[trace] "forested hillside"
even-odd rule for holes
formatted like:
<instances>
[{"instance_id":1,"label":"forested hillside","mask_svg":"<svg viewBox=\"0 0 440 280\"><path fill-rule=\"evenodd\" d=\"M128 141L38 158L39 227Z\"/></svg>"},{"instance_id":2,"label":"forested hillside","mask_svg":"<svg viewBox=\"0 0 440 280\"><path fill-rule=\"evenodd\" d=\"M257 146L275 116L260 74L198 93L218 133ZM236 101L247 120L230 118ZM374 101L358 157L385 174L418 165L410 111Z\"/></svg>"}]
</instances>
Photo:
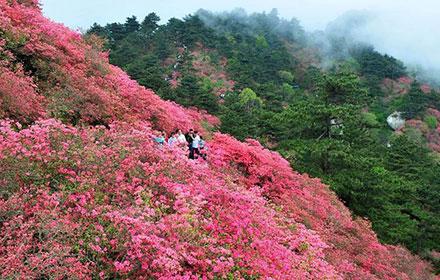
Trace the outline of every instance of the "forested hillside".
<instances>
[{"instance_id":1,"label":"forested hillside","mask_svg":"<svg viewBox=\"0 0 440 280\"><path fill-rule=\"evenodd\" d=\"M295 170L321 179L332 188L355 216L368 218L381 241L387 244L400 244L439 266L440 234L440 165L438 152L440 152L440 95L438 91L417 81L417 77L411 76L403 63L388 55L377 52L374 47L353 42L336 32L307 34L297 21L280 19L276 12L248 15L242 10L220 14L200 10L196 14L180 19L173 18L161 25L159 16L152 12L141 20L130 16L126 22L92 26L84 37L88 39L98 36L103 39L104 49L108 50L111 63L119 66L141 84L156 91L162 98L174 101L185 106L202 108L221 119L220 130L242 140L249 138L256 138L265 146L282 154Z\"/></svg>"},{"instance_id":2,"label":"forested hillside","mask_svg":"<svg viewBox=\"0 0 440 280\"><path fill-rule=\"evenodd\" d=\"M216 129L237 129L233 121L220 124L218 118L192 106L197 105L225 119L226 114L241 120L240 125L247 135L253 133L267 145L286 153L296 153L290 160L301 170L309 167L296 146L314 147L306 142L316 131L306 130L301 138L281 138L289 130L278 126L273 135L258 129L263 120L269 127L289 123L273 121L294 110L295 102L306 102L315 97L317 109L341 112L338 131L333 126L317 140L344 142L353 129L340 106L356 110L360 107L352 95L337 96L331 85L351 88L350 94L368 93L354 74L324 73L318 68L313 68L308 91L299 77L302 70L291 73L309 62L292 59L281 70L256 67L262 82L255 80L252 70L242 81L232 74L231 59L216 50L215 45L203 46L203 36L211 37L214 43L222 38L196 18L191 24L195 29L184 30L185 22L174 19L175 33L161 32L154 15L140 25L133 18L124 25L116 24L106 42L90 34L83 36L43 17L37 0L0 0L0 279L341 279L437 279L430 264L403 247L380 243L367 219L354 215L321 180L294 171L286 159L251 139L242 142ZM424 209L408 208L408 215L417 215L415 221L426 222L435 210L428 203L433 194L427 188L424 198L418 193L423 189L414 187L413 182L428 182L427 174L415 173L413 168L428 168L425 161L432 156L408 136L399 138L409 142L402 151L409 153L415 150L426 157L402 172L400 163L409 158L398 153L389 154L390 167L375 171L389 179L387 188L401 187L388 173L408 184L407 207L417 205L415 195L428 201ZM179 129L186 131L197 129L205 136L209 154L207 159L188 159L188 147L162 145L154 141L158 136ZM119 48L120 58L140 74L136 78L169 98L181 102L184 106L165 100L132 79L120 68L109 63L108 54L101 50L112 45L133 46L131 57ZM239 47L228 49L237 61L235 68L239 73L244 55L254 48L253 33L242 26L243 38L228 38L249 49L238 55ZM255 60L270 65L272 40L259 37L261 51L253 52ZM281 42L275 37L280 55L304 51L295 47L296 35L279 31L292 41ZM265 96L258 92L269 85L288 90L283 100L268 90ZM435 224L430 222L420 246L428 250ZM144 45L142 51L134 52L139 47L128 40L163 43L163 48ZM387 197L382 201L385 206L399 206ZM311 120L319 115L303 110L302 114ZM266 71L279 76L274 81L266 75ZM93 27L109 35L109 28ZM110 60L117 60L116 52L110 51ZM405 147L392 142L390 148ZM279 25L296 26L295 21ZM332 173L323 173L330 182ZM214 63L213 53L217 53L218 63ZM172 34L185 41L183 46ZM389 194L399 200L396 192L400 190ZM410 92L419 92L414 85ZM288 144L297 139L299 144Z\"/></svg>"}]
</instances>

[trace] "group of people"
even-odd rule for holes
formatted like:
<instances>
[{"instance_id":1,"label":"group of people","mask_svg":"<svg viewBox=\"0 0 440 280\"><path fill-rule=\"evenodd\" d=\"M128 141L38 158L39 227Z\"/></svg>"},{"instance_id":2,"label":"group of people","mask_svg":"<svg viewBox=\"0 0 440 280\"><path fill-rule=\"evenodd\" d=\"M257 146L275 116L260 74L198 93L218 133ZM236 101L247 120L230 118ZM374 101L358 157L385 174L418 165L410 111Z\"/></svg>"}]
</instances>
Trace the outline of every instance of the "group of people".
<instances>
[{"instance_id":1,"label":"group of people","mask_svg":"<svg viewBox=\"0 0 440 280\"><path fill-rule=\"evenodd\" d=\"M168 140L165 132L161 132L159 135L154 138L154 141L159 144L160 147L162 147L166 144L168 147L172 148L176 146L184 147L188 147L189 151L188 157L191 159L196 159L200 157L206 160L207 158L207 148L206 143L203 138L198 131L191 129L185 134L183 134L182 130L178 129L171 133Z\"/></svg>"}]
</instances>

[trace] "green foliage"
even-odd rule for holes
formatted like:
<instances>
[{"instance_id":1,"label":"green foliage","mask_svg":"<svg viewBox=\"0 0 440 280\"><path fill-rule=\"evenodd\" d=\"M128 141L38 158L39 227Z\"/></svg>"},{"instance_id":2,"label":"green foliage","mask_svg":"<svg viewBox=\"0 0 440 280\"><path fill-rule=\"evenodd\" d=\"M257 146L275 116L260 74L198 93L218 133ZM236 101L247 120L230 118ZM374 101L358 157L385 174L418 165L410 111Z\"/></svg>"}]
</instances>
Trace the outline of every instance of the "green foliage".
<instances>
[{"instance_id":1,"label":"green foliage","mask_svg":"<svg viewBox=\"0 0 440 280\"><path fill-rule=\"evenodd\" d=\"M263 36L265 35L258 35L255 40L255 42L256 46L260 49L264 49L269 47L269 45L265 37Z\"/></svg>"},{"instance_id":2,"label":"green foliage","mask_svg":"<svg viewBox=\"0 0 440 280\"><path fill-rule=\"evenodd\" d=\"M261 105L261 99L250 89L244 89L241 94L232 93L227 95L225 99L225 103L220 114L221 118L221 130L226 133L233 135L239 139L243 140L250 137L257 138L261 133L261 119L263 112Z\"/></svg>"},{"instance_id":3,"label":"green foliage","mask_svg":"<svg viewBox=\"0 0 440 280\"><path fill-rule=\"evenodd\" d=\"M283 83L282 87L281 88L281 96L282 96L284 100L289 101L294 97L295 92L294 87L287 83Z\"/></svg>"},{"instance_id":4,"label":"green foliage","mask_svg":"<svg viewBox=\"0 0 440 280\"><path fill-rule=\"evenodd\" d=\"M413 127L409 127L405 128L405 136L413 143L422 147L426 148L426 139L420 129L412 128Z\"/></svg>"},{"instance_id":5,"label":"green foliage","mask_svg":"<svg viewBox=\"0 0 440 280\"><path fill-rule=\"evenodd\" d=\"M281 78L283 82L288 83L292 83L294 80L294 75L289 71L281 70L278 72L278 76Z\"/></svg>"},{"instance_id":6,"label":"green foliage","mask_svg":"<svg viewBox=\"0 0 440 280\"><path fill-rule=\"evenodd\" d=\"M413 141L407 136L403 135L404 136L398 136L391 138L390 143L390 147L387 151L386 156L386 165L389 170L397 172L408 178L413 178L421 175L418 171L426 167L428 167L431 161L429 157L429 150L425 147L424 147Z\"/></svg>"},{"instance_id":7,"label":"green foliage","mask_svg":"<svg viewBox=\"0 0 440 280\"><path fill-rule=\"evenodd\" d=\"M416 81L411 84L411 87L409 93L405 95L401 101L400 107L398 109L404 113L406 118L415 118L420 117L424 114L430 103L430 97L421 90L420 84Z\"/></svg>"},{"instance_id":8,"label":"green foliage","mask_svg":"<svg viewBox=\"0 0 440 280\"><path fill-rule=\"evenodd\" d=\"M244 88L241 92L238 97L239 97L239 101L240 105L244 107L246 111L250 112L251 111L255 108L257 108L261 106L263 102L262 102L261 98L259 98L253 90L249 88Z\"/></svg>"},{"instance_id":9,"label":"green foliage","mask_svg":"<svg viewBox=\"0 0 440 280\"><path fill-rule=\"evenodd\" d=\"M126 33L132 33L138 31L140 31L139 30L141 26L137 20L136 16L132 16L132 17L127 18L125 24L124 23L124 28Z\"/></svg>"},{"instance_id":10,"label":"green foliage","mask_svg":"<svg viewBox=\"0 0 440 280\"><path fill-rule=\"evenodd\" d=\"M87 34L94 34L100 37L104 38L108 38L109 36L109 30L96 23L95 23L88 29Z\"/></svg>"},{"instance_id":11,"label":"green foliage","mask_svg":"<svg viewBox=\"0 0 440 280\"><path fill-rule=\"evenodd\" d=\"M375 51L373 47L366 47L362 46L357 48L352 49L351 53L358 63L360 67L360 71L362 75L369 76L374 76L380 79L387 78L395 79L407 75L405 67L401 61L399 61L393 57L387 55L383 55L376 51Z\"/></svg>"},{"instance_id":12,"label":"green foliage","mask_svg":"<svg viewBox=\"0 0 440 280\"><path fill-rule=\"evenodd\" d=\"M325 75L322 87L323 91L321 93L326 100L327 103L342 104L342 103L357 104L361 105L366 103L368 95L368 89L363 87L359 77L355 73L345 72L339 72L333 75Z\"/></svg>"},{"instance_id":13,"label":"green foliage","mask_svg":"<svg viewBox=\"0 0 440 280\"><path fill-rule=\"evenodd\" d=\"M379 122L375 114L370 112L363 112L362 115L364 124L367 126L372 128L375 127L379 126Z\"/></svg>"},{"instance_id":14,"label":"green foliage","mask_svg":"<svg viewBox=\"0 0 440 280\"><path fill-rule=\"evenodd\" d=\"M218 111L218 104L216 96L211 93L207 87L203 89L197 77L191 74L187 74L183 76L181 81L181 85L174 91L175 97L171 98L178 103L187 106L195 106L199 108L207 110L208 112L215 113Z\"/></svg>"},{"instance_id":15,"label":"green foliage","mask_svg":"<svg viewBox=\"0 0 440 280\"><path fill-rule=\"evenodd\" d=\"M154 31L159 27L158 22L160 21L160 17L158 16L154 13L149 13L144 19L141 24L141 28L142 32L146 34L150 34Z\"/></svg>"},{"instance_id":16,"label":"green foliage","mask_svg":"<svg viewBox=\"0 0 440 280\"><path fill-rule=\"evenodd\" d=\"M166 75L164 70L159 63L157 56L147 54L126 65L125 70L131 77L139 82L139 84L157 91L167 89L165 90L170 91L168 82L164 80L163 76Z\"/></svg>"},{"instance_id":17,"label":"green foliage","mask_svg":"<svg viewBox=\"0 0 440 280\"><path fill-rule=\"evenodd\" d=\"M433 202L439 198L440 190L439 180L436 172L440 170L440 166L432 157L428 148L422 146L418 143L412 141L409 137L403 135L392 138L390 142L390 147L386 154L386 168L396 173L410 183L411 189L401 193L406 196L411 195L411 197L419 197L418 201L409 198L405 205L407 208L403 213L417 223L417 228L414 232L418 237L405 243L409 248L415 251L420 251L424 248L430 247L433 248L438 248L435 239L435 231L439 229L440 222L438 218L439 209L438 202ZM402 235L403 238L407 237Z\"/></svg>"},{"instance_id":18,"label":"green foliage","mask_svg":"<svg viewBox=\"0 0 440 280\"><path fill-rule=\"evenodd\" d=\"M433 232L438 231L438 210L433 202L438 196L439 185L434 181L434 177L424 182L438 165L430 156L422 141L416 141L416 137L392 137L387 148L380 135L375 133L380 124L375 114L371 112L363 112L361 105L368 101L367 92L355 74L344 73L327 74L321 81L316 94L298 96L298 101L293 101L287 109L274 115L269 125L279 143L278 150L291 161L295 169L321 178L331 186L356 215L365 216L372 220L373 226L382 241L393 244L404 244L413 251L419 252L424 248L437 248ZM421 202L421 192L429 193L427 201ZM366 97L358 101L357 96Z\"/></svg>"},{"instance_id":19,"label":"green foliage","mask_svg":"<svg viewBox=\"0 0 440 280\"><path fill-rule=\"evenodd\" d=\"M436 117L432 116L426 116L424 120L427 125L430 129L436 129L438 125L438 122Z\"/></svg>"}]
</instances>

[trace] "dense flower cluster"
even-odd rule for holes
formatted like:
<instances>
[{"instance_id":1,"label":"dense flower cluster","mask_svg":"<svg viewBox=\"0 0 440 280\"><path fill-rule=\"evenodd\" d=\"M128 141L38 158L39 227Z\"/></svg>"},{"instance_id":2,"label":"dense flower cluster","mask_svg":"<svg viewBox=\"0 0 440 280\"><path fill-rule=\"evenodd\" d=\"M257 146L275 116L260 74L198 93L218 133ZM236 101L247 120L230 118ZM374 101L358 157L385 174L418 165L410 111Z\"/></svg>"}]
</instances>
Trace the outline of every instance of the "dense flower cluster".
<instances>
[{"instance_id":1,"label":"dense flower cluster","mask_svg":"<svg viewBox=\"0 0 440 280\"><path fill-rule=\"evenodd\" d=\"M4 117L20 117L25 120L32 119L42 114L42 108L52 116L72 123L107 124L115 120L147 120L152 122L155 127L161 127L168 131L176 129L170 125L179 125L183 130L195 126L200 130L204 129L199 125L202 119L214 125L219 121L195 110L191 112L174 103L162 100L150 90L141 87L118 68L109 65L107 55L97 48L81 39L80 34L71 31L62 25L54 23L42 16L40 11L33 6L22 5L17 1L0 0L0 39L1 59L7 61L0 64L0 74L3 81L0 85L0 115ZM23 71L31 75L33 79L24 76ZM20 90L12 85L19 85Z\"/></svg>"},{"instance_id":2,"label":"dense flower cluster","mask_svg":"<svg viewBox=\"0 0 440 280\"><path fill-rule=\"evenodd\" d=\"M241 143L225 135L217 134L210 143L213 148L209 163L188 161L184 152L178 149L163 150L159 153L152 139L154 134L148 124L113 123L109 129L102 127L78 129L49 119L25 129L16 123L4 121L0 129L0 157L2 192L0 207L2 226L0 237L0 268L3 277L25 277L36 278L54 274L57 278L73 275L83 278L99 277L104 278L124 277L131 278L190 279L222 277L257 277L279 279L339 279L343 277L395 279L430 279L426 264L399 248L399 259L393 252L394 248L381 245L364 222L351 220L349 213L325 186L316 181L292 172L287 163L278 155L264 149L256 142ZM413 261L403 264L399 260L402 256ZM418 276L410 278L408 272ZM419 273L411 271L415 266Z\"/></svg>"},{"instance_id":3,"label":"dense flower cluster","mask_svg":"<svg viewBox=\"0 0 440 280\"><path fill-rule=\"evenodd\" d=\"M45 120L18 132L15 123L3 122L0 137L2 197L0 211L3 223L0 238L0 269L4 278L22 276L37 278L52 275L60 277L76 274L83 278L97 276L113 278L117 275L124 277L174 279L197 279L198 275L210 278L232 275L236 277L255 276L283 279L287 278L340 279L339 274L327 262L323 251L327 246L316 233L275 211L263 197L260 188L247 189L241 182L243 178L232 169L212 163L191 163L180 150L159 151L151 140L153 133L147 125L112 124L110 129L101 128L79 129L66 126L54 120ZM214 156L213 163L222 159Z\"/></svg>"},{"instance_id":4,"label":"dense flower cluster","mask_svg":"<svg viewBox=\"0 0 440 280\"><path fill-rule=\"evenodd\" d=\"M395 80L389 78L385 78L382 84L382 89L389 94L399 95L406 94L408 93L414 80L410 77L405 76ZM422 84L421 83L420 88L423 93L428 94L433 90L428 84Z\"/></svg>"},{"instance_id":5,"label":"dense flower cluster","mask_svg":"<svg viewBox=\"0 0 440 280\"><path fill-rule=\"evenodd\" d=\"M427 264L400 247L386 246L379 243L366 220L353 220L348 210L327 187L318 180L293 172L288 163L276 153L265 150L255 139L242 143L227 135L215 134L209 142L209 161L190 161L181 149L158 147L153 140L156 129L168 131L177 128L185 130L191 127L202 130L205 123L216 124L216 118L162 100L151 91L139 86L118 68L109 65L105 55L81 39L79 35L44 18L34 1L0 0L0 96L0 196L0 278L11 279L315 279L434 279Z\"/></svg>"},{"instance_id":6,"label":"dense flower cluster","mask_svg":"<svg viewBox=\"0 0 440 280\"><path fill-rule=\"evenodd\" d=\"M42 109L41 102L44 99L36 93L36 87L31 78L25 75L22 68L18 65L16 70L12 70L7 67L9 63L5 60L0 63L0 118L8 117L12 117L25 122L29 120L44 116L44 110ZM4 51L4 50L0 44L0 52L9 53Z\"/></svg>"},{"instance_id":7,"label":"dense flower cluster","mask_svg":"<svg viewBox=\"0 0 440 280\"><path fill-rule=\"evenodd\" d=\"M2 123L0 143L3 193L0 209L3 221L0 265L5 276L24 275L35 277L51 274L62 276L72 274L90 276L112 277L116 275L142 278L148 276L189 279L201 274L209 277L233 275L240 277L247 275L272 277L276 279L296 278L337 279L345 275L366 278L376 275L384 279L411 279L405 275L406 266L399 271L392 266L393 262L402 265L389 248L379 244L369 227L362 222L353 222L348 212L326 188L317 181L293 173L286 162L276 154L263 149L257 142L241 143L225 135L217 134L211 142L212 150L210 162L206 164L188 162L185 155L179 150L164 151L159 154L151 139L154 135L148 125L113 124L109 130L102 127L81 130L63 125L52 119L19 131L19 125L9 122ZM416 259L405 265L419 268L419 276L429 277L425 264ZM378 264L376 259L389 260ZM399 255L411 256L399 251Z\"/></svg>"},{"instance_id":8,"label":"dense flower cluster","mask_svg":"<svg viewBox=\"0 0 440 280\"><path fill-rule=\"evenodd\" d=\"M422 279L430 277L426 270L426 264L419 261L405 264L400 262L403 248L382 245L378 241L368 222L362 219L353 220L350 212L327 187L317 180L291 171L289 164L276 153L266 150L256 140L248 140L246 144L224 135L216 134L211 144L216 165L223 165L228 164L235 167L241 176L241 181L249 188L259 187L262 191L262 195L275 204L276 209L288 218L305 225L309 229L319 233L321 239L327 244L324 250L326 260L347 279L370 279L375 278L386 279ZM415 278L410 278L409 274L418 276ZM407 258L413 258L407 251ZM399 263L399 270L395 267ZM416 266L417 272L413 273ZM398 251L398 255L393 254ZM379 264L378 260L382 260Z\"/></svg>"}]
</instances>

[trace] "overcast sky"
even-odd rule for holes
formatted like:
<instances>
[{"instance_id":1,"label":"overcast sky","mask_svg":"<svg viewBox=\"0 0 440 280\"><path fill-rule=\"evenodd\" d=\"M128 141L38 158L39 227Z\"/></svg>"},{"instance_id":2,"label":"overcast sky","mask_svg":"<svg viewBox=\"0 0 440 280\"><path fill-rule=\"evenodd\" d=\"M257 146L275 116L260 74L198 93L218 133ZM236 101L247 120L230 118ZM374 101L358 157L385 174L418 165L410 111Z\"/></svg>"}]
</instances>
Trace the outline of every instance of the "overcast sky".
<instances>
[{"instance_id":1,"label":"overcast sky","mask_svg":"<svg viewBox=\"0 0 440 280\"><path fill-rule=\"evenodd\" d=\"M414 62L432 67L440 65L440 38L438 30L440 26L440 1L436 0L263 0L215 0L117 0L40 0L43 5L43 11L45 15L74 29L80 28L85 29L95 22L102 24L118 21L125 21L125 18L131 15L135 15L140 19L150 12L155 12L165 21L171 17L176 17L180 18L201 8L216 11L230 10L239 7L243 7L249 12L269 11L273 8L277 8L281 17L289 19L295 16L307 30L324 29L328 23L349 10L366 10L373 13L377 16L361 30L360 34L377 47L381 51L386 52L408 62Z\"/></svg>"},{"instance_id":2,"label":"overcast sky","mask_svg":"<svg viewBox=\"0 0 440 280\"><path fill-rule=\"evenodd\" d=\"M363 9L385 12L389 14L418 19L425 17L436 18L439 24L440 6L440 1L434 0L318 0L267 0L261 1L253 0L177 0L52 0L42 0L44 14L75 29L79 27L85 28L96 22L103 24L108 22L123 21L128 15L135 15L142 19L147 13L155 11L164 21L174 16L180 18L201 8L216 11L230 10L237 7L242 7L251 12L269 11L273 8L277 8L281 16L286 18L297 17L307 29L323 29L327 23L348 10Z\"/></svg>"}]
</instances>

